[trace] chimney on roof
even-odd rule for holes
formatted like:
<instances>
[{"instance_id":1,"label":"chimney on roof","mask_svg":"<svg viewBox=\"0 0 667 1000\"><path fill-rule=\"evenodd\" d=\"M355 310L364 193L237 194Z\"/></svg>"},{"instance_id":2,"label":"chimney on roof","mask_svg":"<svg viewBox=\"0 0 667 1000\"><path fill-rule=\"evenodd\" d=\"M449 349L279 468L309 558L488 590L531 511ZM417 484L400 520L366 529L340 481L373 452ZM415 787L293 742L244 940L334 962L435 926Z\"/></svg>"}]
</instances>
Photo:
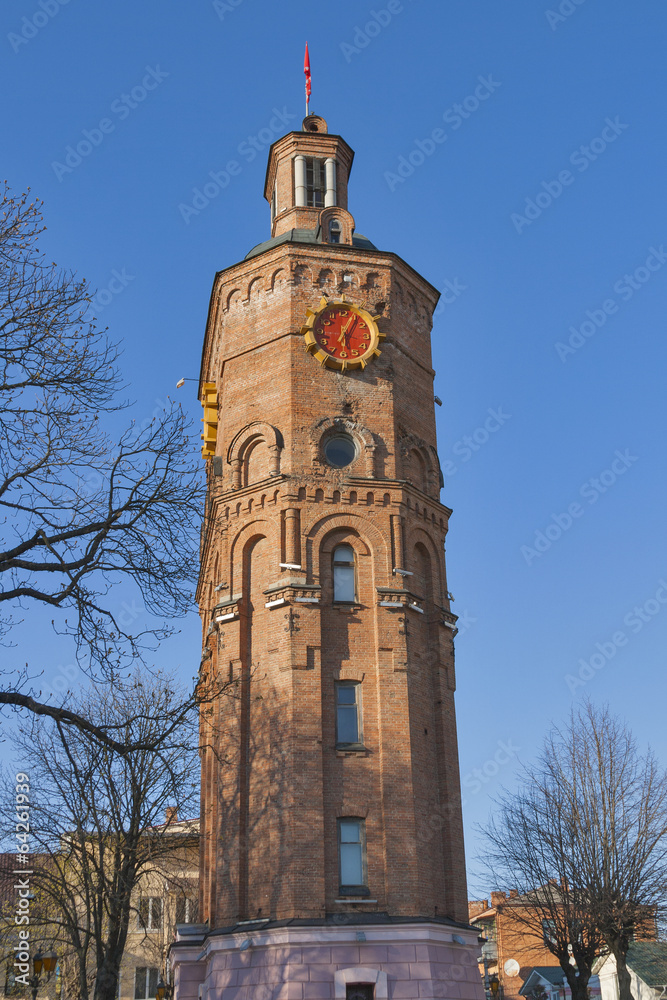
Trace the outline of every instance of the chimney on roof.
<instances>
[{"instance_id":1,"label":"chimney on roof","mask_svg":"<svg viewBox=\"0 0 667 1000\"><path fill-rule=\"evenodd\" d=\"M503 903L507 899L505 892L501 891L491 891L491 906L495 907Z\"/></svg>"},{"instance_id":2,"label":"chimney on roof","mask_svg":"<svg viewBox=\"0 0 667 1000\"><path fill-rule=\"evenodd\" d=\"M509 898L512 899L517 897L519 892L515 889L513 889L509 891Z\"/></svg>"},{"instance_id":3,"label":"chimney on roof","mask_svg":"<svg viewBox=\"0 0 667 1000\"><path fill-rule=\"evenodd\" d=\"M168 825L174 823L178 821L178 816L177 807L173 806L168 806L166 809L166 824Z\"/></svg>"},{"instance_id":4,"label":"chimney on roof","mask_svg":"<svg viewBox=\"0 0 667 1000\"><path fill-rule=\"evenodd\" d=\"M472 920L472 919L488 909L488 900L482 900L480 901L469 901L468 905L469 911L469 919Z\"/></svg>"}]
</instances>

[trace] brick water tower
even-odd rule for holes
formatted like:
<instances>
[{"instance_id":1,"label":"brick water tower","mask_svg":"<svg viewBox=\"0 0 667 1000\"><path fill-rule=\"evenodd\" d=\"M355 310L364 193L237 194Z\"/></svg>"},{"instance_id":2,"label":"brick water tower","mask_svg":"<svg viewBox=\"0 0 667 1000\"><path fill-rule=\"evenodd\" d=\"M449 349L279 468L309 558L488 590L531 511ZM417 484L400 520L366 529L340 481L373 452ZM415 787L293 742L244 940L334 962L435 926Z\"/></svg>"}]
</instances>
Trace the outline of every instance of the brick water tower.
<instances>
[{"instance_id":1,"label":"brick water tower","mask_svg":"<svg viewBox=\"0 0 667 1000\"><path fill-rule=\"evenodd\" d=\"M483 996L477 968L477 933L468 924L454 699L454 616L450 610L443 551L450 511L439 499L442 482L436 448L430 333L438 292L402 259L357 234L348 206L348 181L354 153L321 117L309 114L300 130L284 135L270 149L264 194L271 207L271 238L214 277L200 372L208 494L198 597L203 623L202 687L228 686L201 714L202 774L200 925L180 928L171 955L177 1000L452 997L479 1000Z\"/></svg>"}]
</instances>

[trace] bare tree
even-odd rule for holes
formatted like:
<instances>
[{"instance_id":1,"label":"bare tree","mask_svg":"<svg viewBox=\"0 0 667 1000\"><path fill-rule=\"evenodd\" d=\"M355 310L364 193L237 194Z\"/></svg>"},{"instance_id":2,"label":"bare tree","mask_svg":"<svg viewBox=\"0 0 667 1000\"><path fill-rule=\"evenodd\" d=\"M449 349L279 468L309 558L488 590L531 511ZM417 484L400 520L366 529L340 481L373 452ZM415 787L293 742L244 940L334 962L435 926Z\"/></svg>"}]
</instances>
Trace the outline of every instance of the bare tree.
<instances>
[{"instance_id":1,"label":"bare tree","mask_svg":"<svg viewBox=\"0 0 667 1000\"><path fill-rule=\"evenodd\" d=\"M535 766L526 768L522 786L516 794L506 794L499 803L499 813L485 830L487 840L486 867L497 884L515 888L532 900L534 917L526 907L526 918L534 933L542 935L542 919L553 921L553 932L546 944L557 957L575 997L582 1000L595 955L604 944L617 960L620 1000L632 1000L631 981L626 964L627 951L634 935L652 934L667 890L667 776L650 751L642 755L629 729L606 708L599 709L588 703L580 712L573 712L567 725L549 732Z\"/></svg>"},{"instance_id":2,"label":"bare tree","mask_svg":"<svg viewBox=\"0 0 667 1000\"><path fill-rule=\"evenodd\" d=\"M572 991L573 1000L587 1000L589 983L594 963L604 939L592 917L587 896L571 877L568 836L558 788L537 787L537 776L515 795L506 795L498 804L498 812L485 831L488 847L485 857L486 866L494 885L513 895L504 905L511 907L512 916L527 934L544 944L556 958Z\"/></svg>"},{"instance_id":3,"label":"bare tree","mask_svg":"<svg viewBox=\"0 0 667 1000\"><path fill-rule=\"evenodd\" d=\"M80 666L93 678L117 683L145 649L170 633L166 620L190 610L198 566L198 530L203 507L203 484L187 422L179 406L172 404L144 426L129 425L114 438L104 425L117 426L122 406L117 349L98 328L90 314L91 291L86 282L48 262L36 247L42 229L40 207L23 196L14 199L6 188L0 195L0 596L3 613L0 630L6 634L37 605L52 611L55 630L72 637ZM115 732L96 728L65 703L52 705L39 697L40 666L6 670L0 688L0 704L49 716L65 726L78 726L119 751L123 747ZM133 631L121 623L108 597L112 587L124 580L138 586L147 611L160 616L158 628Z\"/></svg>"},{"instance_id":4,"label":"bare tree","mask_svg":"<svg viewBox=\"0 0 667 1000\"><path fill-rule=\"evenodd\" d=\"M116 1000L119 972L131 920L141 921L143 914L136 891L159 868L162 878L173 878L176 887L182 864L176 856L178 815L198 814L198 749L196 711L165 739L163 722L171 723L171 703L184 697L168 676L141 671L121 690L105 687L76 704L76 712L99 727L115 729L127 747L153 746L157 749L132 749L120 755L74 727L67 732L61 723L35 718L29 731L15 739L18 760L31 777L31 839L42 860L31 879L31 889L41 901L41 922L65 953L69 994L79 1000Z\"/></svg>"}]
</instances>

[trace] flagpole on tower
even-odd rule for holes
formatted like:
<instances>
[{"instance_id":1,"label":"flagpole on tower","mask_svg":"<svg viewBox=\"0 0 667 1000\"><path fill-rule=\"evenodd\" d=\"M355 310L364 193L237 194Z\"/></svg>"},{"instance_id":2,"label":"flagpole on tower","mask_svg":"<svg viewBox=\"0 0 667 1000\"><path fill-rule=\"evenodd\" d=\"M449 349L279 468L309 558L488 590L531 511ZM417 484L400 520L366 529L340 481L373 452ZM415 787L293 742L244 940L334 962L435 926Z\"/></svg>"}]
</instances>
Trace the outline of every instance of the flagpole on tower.
<instances>
[{"instance_id":1,"label":"flagpole on tower","mask_svg":"<svg viewBox=\"0 0 667 1000\"><path fill-rule=\"evenodd\" d=\"M311 94L311 74L308 44L306 41L304 64L304 72L306 79L305 84L306 106L306 118L309 114L309 102Z\"/></svg>"}]
</instances>

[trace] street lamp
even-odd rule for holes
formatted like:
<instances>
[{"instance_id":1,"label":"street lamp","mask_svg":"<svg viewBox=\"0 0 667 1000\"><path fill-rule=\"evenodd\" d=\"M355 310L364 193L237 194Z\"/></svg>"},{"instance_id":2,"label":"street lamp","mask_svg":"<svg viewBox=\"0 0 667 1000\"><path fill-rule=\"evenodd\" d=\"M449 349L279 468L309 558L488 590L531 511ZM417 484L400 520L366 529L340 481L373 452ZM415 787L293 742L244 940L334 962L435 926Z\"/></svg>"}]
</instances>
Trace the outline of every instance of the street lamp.
<instances>
[{"instance_id":1,"label":"street lamp","mask_svg":"<svg viewBox=\"0 0 667 1000\"><path fill-rule=\"evenodd\" d=\"M32 1000L36 1000L39 985L42 972L45 972L48 981L56 967L57 961L57 957L56 952L51 950L45 953L37 952L33 958L33 975L30 980L30 984L32 992Z\"/></svg>"},{"instance_id":2,"label":"street lamp","mask_svg":"<svg viewBox=\"0 0 667 1000\"><path fill-rule=\"evenodd\" d=\"M162 977L160 977L156 989L156 1000L169 1000L171 995L172 989L170 985L164 983Z\"/></svg>"}]
</instances>

